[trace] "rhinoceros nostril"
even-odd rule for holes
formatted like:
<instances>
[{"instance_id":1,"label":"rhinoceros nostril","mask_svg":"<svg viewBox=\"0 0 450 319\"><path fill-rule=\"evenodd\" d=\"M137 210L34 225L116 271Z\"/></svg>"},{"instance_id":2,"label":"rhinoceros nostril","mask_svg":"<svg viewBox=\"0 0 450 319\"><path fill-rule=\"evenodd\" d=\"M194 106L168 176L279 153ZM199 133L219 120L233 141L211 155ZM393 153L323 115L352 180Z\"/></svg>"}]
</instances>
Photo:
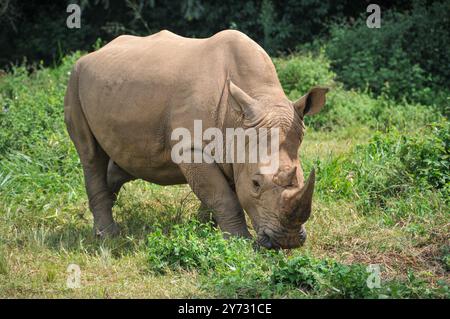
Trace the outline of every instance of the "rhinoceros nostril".
<instances>
[{"instance_id":1,"label":"rhinoceros nostril","mask_svg":"<svg viewBox=\"0 0 450 319\"><path fill-rule=\"evenodd\" d=\"M273 245L268 235L264 233L258 236L258 243L262 246L266 248L271 249Z\"/></svg>"}]
</instances>

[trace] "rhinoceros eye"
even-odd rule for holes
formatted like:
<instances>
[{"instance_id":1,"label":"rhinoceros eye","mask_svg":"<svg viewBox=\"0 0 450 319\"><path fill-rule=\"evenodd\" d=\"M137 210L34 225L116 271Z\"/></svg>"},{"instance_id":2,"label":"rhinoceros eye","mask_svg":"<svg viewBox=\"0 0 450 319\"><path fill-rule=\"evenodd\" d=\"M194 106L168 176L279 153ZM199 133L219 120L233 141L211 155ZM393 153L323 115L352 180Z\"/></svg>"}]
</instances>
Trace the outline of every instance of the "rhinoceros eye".
<instances>
[{"instance_id":1,"label":"rhinoceros eye","mask_svg":"<svg viewBox=\"0 0 450 319\"><path fill-rule=\"evenodd\" d=\"M259 192L261 188L261 184L259 180L260 179L254 178L252 180L253 190L255 193L259 193Z\"/></svg>"}]
</instances>

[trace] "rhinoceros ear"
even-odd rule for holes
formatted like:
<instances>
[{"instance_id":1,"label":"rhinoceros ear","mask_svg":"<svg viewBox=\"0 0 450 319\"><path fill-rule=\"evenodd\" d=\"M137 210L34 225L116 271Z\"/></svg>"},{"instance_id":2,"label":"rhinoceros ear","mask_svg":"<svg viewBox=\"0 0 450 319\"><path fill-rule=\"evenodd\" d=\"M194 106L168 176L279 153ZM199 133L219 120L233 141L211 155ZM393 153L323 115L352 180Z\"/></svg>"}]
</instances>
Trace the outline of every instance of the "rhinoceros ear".
<instances>
[{"instance_id":1,"label":"rhinoceros ear","mask_svg":"<svg viewBox=\"0 0 450 319\"><path fill-rule=\"evenodd\" d=\"M310 91L295 102L294 101L294 106L297 111L301 116L308 115L312 115L318 113L322 108L325 104L326 100L326 93L330 90L325 87L313 87Z\"/></svg>"},{"instance_id":2,"label":"rhinoceros ear","mask_svg":"<svg viewBox=\"0 0 450 319\"><path fill-rule=\"evenodd\" d=\"M231 95L236 103L231 103L234 110L240 113L243 113L245 118L250 120L258 117L259 111L256 105L256 100L251 97L236 85L229 79L229 90Z\"/></svg>"}]
</instances>

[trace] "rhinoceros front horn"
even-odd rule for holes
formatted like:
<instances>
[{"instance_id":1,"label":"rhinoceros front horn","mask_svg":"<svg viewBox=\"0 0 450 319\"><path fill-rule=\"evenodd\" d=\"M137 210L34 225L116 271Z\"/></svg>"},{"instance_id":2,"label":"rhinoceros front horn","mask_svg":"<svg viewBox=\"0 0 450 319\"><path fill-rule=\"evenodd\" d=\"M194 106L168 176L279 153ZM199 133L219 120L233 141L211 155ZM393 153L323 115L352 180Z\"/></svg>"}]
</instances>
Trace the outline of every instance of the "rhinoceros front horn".
<instances>
[{"instance_id":1,"label":"rhinoceros front horn","mask_svg":"<svg viewBox=\"0 0 450 319\"><path fill-rule=\"evenodd\" d=\"M296 201L296 208L293 213L295 215L295 219L300 221L302 223L306 222L310 216L312 207L312 201L314 189L315 181L315 170L313 169L310 174L307 181L304 186L301 192L297 196Z\"/></svg>"}]
</instances>

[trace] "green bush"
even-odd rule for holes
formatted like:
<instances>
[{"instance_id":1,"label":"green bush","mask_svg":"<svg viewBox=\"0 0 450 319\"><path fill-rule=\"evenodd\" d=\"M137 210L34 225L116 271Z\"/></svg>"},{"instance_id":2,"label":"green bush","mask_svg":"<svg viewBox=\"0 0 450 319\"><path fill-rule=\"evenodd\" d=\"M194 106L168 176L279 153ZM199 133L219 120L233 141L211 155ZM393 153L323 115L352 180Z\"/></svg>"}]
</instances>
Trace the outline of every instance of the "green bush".
<instances>
[{"instance_id":1,"label":"green bush","mask_svg":"<svg viewBox=\"0 0 450 319\"><path fill-rule=\"evenodd\" d=\"M48 133L53 131L56 135L63 131L64 124L62 120L64 109L62 104L67 84L68 75L76 60L81 56L78 52L63 58L61 66L54 68L43 68L42 64L35 66L31 74L24 65L12 68L11 74L0 79L0 104L1 108L0 117L0 156L11 150L21 151L33 149L33 145L51 138Z\"/></svg>"},{"instance_id":2,"label":"green bush","mask_svg":"<svg viewBox=\"0 0 450 319\"><path fill-rule=\"evenodd\" d=\"M271 278L273 283L285 283L302 289L311 290L315 290L328 297L351 298L375 297L378 290L373 290L368 287L367 282L368 274L365 267L359 264L347 265L342 264L330 259L319 260L306 255L302 255L286 260L284 260L278 268L274 270Z\"/></svg>"},{"instance_id":3,"label":"green bush","mask_svg":"<svg viewBox=\"0 0 450 319\"><path fill-rule=\"evenodd\" d=\"M233 239L228 242L224 239L221 233L213 230L211 226L193 221L185 225L175 225L167 236L164 235L162 229L157 227L155 231L148 236L149 246L149 261L151 266L154 271L162 273L168 269L182 269L191 270L196 269L204 273L213 270L218 270L224 267L236 268L237 267L241 268L247 262L247 258L254 255L251 246L246 243L244 239ZM240 250L239 254L235 253Z\"/></svg>"},{"instance_id":4,"label":"green bush","mask_svg":"<svg viewBox=\"0 0 450 319\"><path fill-rule=\"evenodd\" d=\"M387 134L376 133L368 145L357 147L356 152L359 156L360 166L355 166L357 173L356 185L366 190L370 190L374 186L373 193L394 195L411 188L417 188L421 190L432 189L441 190L448 195L450 177L448 173L450 168L449 145L450 128L448 120L444 120L434 123L410 137L395 130ZM378 167L381 174L374 173ZM381 181L376 181L379 175ZM386 191L381 192L382 188Z\"/></svg>"},{"instance_id":5,"label":"green bush","mask_svg":"<svg viewBox=\"0 0 450 319\"><path fill-rule=\"evenodd\" d=\"M277 269L275 269L271 277L272 282L275 286L281 283L294 287L298 289L313 290L315 294L329 298L433 298L449 296L448 285L442 281L437 288L429 288L424 281L415 277L414 273L409 272L405 281L389 281L380 279L380 286L371 288L367 284L371 271L363 265L359 264L345 265L330 259L316 259L306 255L300 255L283 261Z\"/></svg>"},{"instance_id":6,"label":"green bush","mask_svg":"<svg viewBox=\"0 0 450 319\"><path fill-rule=\"evenodd\" d=\"M275 260L269 258L267 266L262 260L263 256L254 250L251 242L245 239L233 238L225 240L222 233L208 224L201 224L194 220L186 224L173 226L166 235L159 226L148 236L149 254L149 266L155 273L164 273L170 270L194 270L204 276L203 284L209 290L213 290L219 295L224 295L232 297L240 297L247 296L260 297L268 295L266 273Z\"/></svg>"},{"instance_id":7,"label":"green bush","mask_svg":"<svg viewBox=\"0 0 450 319\"><path fill-rule=\"evenodd\" d=\"M396 127L400 129L410 129L437 119L439 113L433 107L409 103L405 100L400 103L393 101L385 92L377 98L372 97L370 93L351 90L345 90L341 83L333 81L336 75L330 68L330 61L324 54L321 48L317 54L308 53L296 54L281 58L275 58L274 61L281 84L288 97L293 101L305 94L314 86L327 86L331 88L327 96L327 103L318 115L304 117L307 127L323 130L333 130L356 125L363 125L369 128L380 130L386 130L391 127Z\"/></svg>"},{"instance_id":8,"label":"green bush","mask_svg":"<svg viewBox=\"0 0 450 319\"><path fill-rule=\"evenodd\" d=\"M428 129L426 134L421 134L411 137L403 137L401 146L399 152L399 156L403 165L405 170L417 178L423 180L436 189L444 189L449 196L450 194L450 123L447 119L439 122L432 123Z\"/></svg>"},{"instance_id":9,"label":"green bush","mask_svg":"<svg viewBox=\"0 0 450 319\"><path fill-rule=\"evenodd\" d=\"M335 74L330 69L330 61L325 56L323 52L318 53L320 54L315 55L308 53L291 55L291 56L280 58L275 58L274 62L277 72L279 78L283 88L290 99L294 101L304 95L314 86L329 86L333 85L333 79L335 78Z\"/></svg>"},{"instance_id":10,"label":"green bush","mask_svg":"<svg viewBox=\"0 0 450 319\"><path fill-rule=\"evenodd\" d=\"M412 104L405 101L398 103L394 101L384 94L374 99L369 93L352 90L345 90L338 83L327 95L327 101L325 107L317 115L305 117L305 124L309 127L318 130L324 130L328 131L337 130L348 127L356 126L368 128L377 131L387 131L392 128L396 128L400 130L413 131L422 125L436 120L440 117L439 113L434 107L417 104Z\"/></svg>"},{"instance_id":11,"label":"green bush","mask_svg":"<svg viewBox=\"0 0 450 319\"><path fill-rule=\"evenodd\" d=\"M450 167L449 150L449 121L442 117L442 120L431 124L414 134L406 135L401 131L394 129L387 133L377 132L368 144L359 145L349 154L345 154L326 161L317 161L315 165L319 168L317 187L319 193L326 197L353 199L361 208L365 212L381 209L388 215L394 215L398 217L404 215L419 218L445 210L446 204L450 195L449 190L450 178L448 172Z\"/></svg>"},{"instance_id":12,"label":"green bush","mask_svg":"<svg viewBox=\"0 0 450 319\"><path fill-rule=\"evenodd\" d=\"M24 66L14 67L11 74L0 79L0 202L5 204L9 202L36 208L48 207L48 194L67 194L60 197L60 201L67 201L76 194L84 194L75 190L82 190L83 176L78 164L79 160L72 143L70 143L63 119L63 99L65 92L68 75L75 61L81 54L76 53L63 59L62 65L53 69L37 66L30 75Z\"/></svg>"},{"instance_id":13,"label":"green bush","mask_svg":"<svg viewBox=\"0 0 450 319\"><path fill-rule=\"evenodd\" d=\"M446 53L450 51L450 20L447 14L450 10L450 5L449 1L435 2L429 6L420 1L416 1L410 13L401 13L393 11L382 12L381 29L371 29L366 26L366 15L362 15L353 25L343 24L338 24L331 28L331 38L326 47L326 51L332 62L333 69L337 74L337 78L348 87L365 89L367 87L376 94L386 93L392 97L430 104L437 104L441 109L448 111L448 102L450 74L446 65L450 65L450 56ZM442 87L446 88L443 92Z\"/></svg>"}]
</instances>

